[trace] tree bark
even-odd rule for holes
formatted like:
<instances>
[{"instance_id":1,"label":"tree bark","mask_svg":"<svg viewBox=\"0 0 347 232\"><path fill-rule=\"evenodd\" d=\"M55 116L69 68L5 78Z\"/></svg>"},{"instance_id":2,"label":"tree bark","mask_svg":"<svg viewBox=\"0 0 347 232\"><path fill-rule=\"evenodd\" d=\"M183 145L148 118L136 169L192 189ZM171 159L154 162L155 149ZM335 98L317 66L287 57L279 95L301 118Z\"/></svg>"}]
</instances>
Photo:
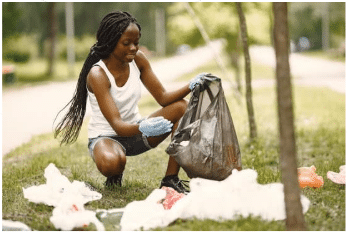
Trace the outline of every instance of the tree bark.
<instances>
[{"instance_id":1,"label":"tree bark","mask_svg":"<svg viewBox=\"0 0 347 232\"><path fill-rule=\"evenodd\" d=\"M257 136L257 132L255 118L253 106L252 96L251 75L251 64L249 52L248 41L247 29L246 20L240 2L236 2L236 7L238 14L239 17L241 34L243 46L245 61L246 84L246 99L248 115L250 132L250 139L252 140L256 138Z\"/></svg>"},{"instance_id":2,"label":"tree bark","mask_svg":"<svg viewBox=\"0 0 347 232\"><path fill-rule=\"evenodd\" d=\"M276 69L277 91L277 98L279 122L280 144L280 158L282 174L282 180L284 187L285 204L286 214L286 226L287 230L306 230L305 222L300 199L300 190L298 180L296 157L296 151L293 110L292 95L289 60L289 38L287 16L287 3L273 2L274 22L274 41L276 56Z\"/></svg>"}]
</instances>

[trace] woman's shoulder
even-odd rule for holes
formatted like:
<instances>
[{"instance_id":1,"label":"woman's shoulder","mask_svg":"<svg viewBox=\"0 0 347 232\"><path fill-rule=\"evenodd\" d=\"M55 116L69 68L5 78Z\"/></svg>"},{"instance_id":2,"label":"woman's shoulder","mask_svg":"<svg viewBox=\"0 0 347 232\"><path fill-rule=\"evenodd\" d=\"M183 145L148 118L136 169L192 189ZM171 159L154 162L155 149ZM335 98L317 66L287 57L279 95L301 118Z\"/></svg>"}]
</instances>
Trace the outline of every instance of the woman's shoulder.
<instances>
[{"instance_id":1,"label":"woman's shoulder","mask_svg":"<svg viewBox=\"0 0 347 232\"><path fill-rule=\"evenodd\" d=\"M105 70L100 66L96 65L94 65L90 70L87 77L87 81L88 85L96 85L94 84L110 86L110 83L106 73L105 74Z\"/></svg>"},{"instance_id":2,"label":"woman's shoulder","mask_svg":"<svg viewBox=\"0 0 347 232\"><path fill-rule=\"evenodd\" d=\"M139 50L136 54L135 58L135 62L140 71L144 69L144 68L148 68L150 64L149 63L149 62L147 58L143 52Z\"/></svg>"}]
</instances>

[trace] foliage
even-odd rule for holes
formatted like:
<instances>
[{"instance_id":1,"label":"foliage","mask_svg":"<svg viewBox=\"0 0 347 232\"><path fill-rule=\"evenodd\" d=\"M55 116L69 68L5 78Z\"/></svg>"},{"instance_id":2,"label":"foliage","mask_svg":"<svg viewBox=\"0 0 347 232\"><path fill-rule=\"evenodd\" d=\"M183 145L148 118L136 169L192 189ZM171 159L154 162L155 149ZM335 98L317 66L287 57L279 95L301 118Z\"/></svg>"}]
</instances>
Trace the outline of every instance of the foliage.
<instances>
[{"instance_id":1,"label":"foliage","mask_svg":"<svg viewBox=\"0 0 347 232\"><path fill-rule=\"evenodd\" d=\"M294 2L289 4L289 22L290 36L293 41L297 43L300 37L304 36L308 38L311 42L312 49L318 49L322 48L322 15L325 9L325 3L321 2ZM330 44L333 47L338 47L345 39L345 2L335 2L331 3L328 3L329 19L329 31L331 39Z\"/></svg>"},{"instance_id":2,"label":"foliage","mask_svg":"<svg viewBox=\"0 0 347 232\"><path fill-rule=\"evenodd\" d=\"M207 3L197 2L199 3L191 3L191 5L207 31L207 32L211 39L222 38L226 38L229 50L234 49L238 35L239 29L239 23L237 14L234 3L223 3L219 2ZM192 19L185 10L183 3L175 3L168 8L168 13L170 16L168 20L169 38L176 44L188 44L194 47L200 45L204 42L200 33L197 29ZM249 37L249 41L252 43L270 44L270 39L269 33L270 31L269 8L271 5L268 3L242 3L246 16Z\"/></svg>"},{"instance_id":3,"label":"foliage","mask_svg":"<svg viewBox=\"0 0 347 232\"><path fill-rule=\"evenodd\" d=\"M165 8L172 3L154 2L74 2L74 14L75 36L82 39L84 35L90 35L95 37L97 30L102 19L106 14L116 10L127 11L137 18L143 29L142 37L140 43L151 50L155 49L155 21L154 13L155 9L159 7ZM44 42L49 37L47 8L48 4L47 2L3 2L3 38L18 34L30 34L34 33L38 35L37 42L42 52L44 49ZM58 35L65 35L66 31L65 2L57 2L56 6L58 22ZM171 46L168 42L167 47ZM43 55L44 53L39 54Z\"/></svg>"},{"instance_id":4,"label":"foliage","mask_svg":"<svg viewBox=\"0 0 347 232\"><path fill-rule=\"evenodd\" d=\"M80 38L75 37L74 40L75 57L76 61L84 61L88 55L91 47L96 41L95 37L86 35ZM66 36L60 36L58 45L57 53L58 57L63 60L67 60L67 40Z\"/></svg>"},{"instance_id":5,"label":"foliage","mask_svg":"<svg viewBox=\"0 0 347 232\"><path fill-rule=\"evenodd\" d=\"M26 34L28 35L14 35L6 38L3 42L3 59L6 61L10 61L20 63L25 63L29 61L30 59L37 58L38 54L38 50L39 50L37 42L37 35L32 35Z\"/></svg>"}]
</instances>

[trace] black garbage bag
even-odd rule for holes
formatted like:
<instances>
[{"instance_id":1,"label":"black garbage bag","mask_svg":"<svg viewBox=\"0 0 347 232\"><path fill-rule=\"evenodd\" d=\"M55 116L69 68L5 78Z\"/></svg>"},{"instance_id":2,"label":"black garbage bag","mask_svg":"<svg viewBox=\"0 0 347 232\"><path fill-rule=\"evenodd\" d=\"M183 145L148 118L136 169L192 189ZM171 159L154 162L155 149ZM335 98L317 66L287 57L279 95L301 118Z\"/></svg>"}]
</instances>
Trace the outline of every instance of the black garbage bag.
<instances>
[{"instance_id":1,"label":"black garbage bag","mask_svg":"<svg viewBox=\"0 0 347 232\"><path fill-rule=\"evenodd\" d=\"M241 155L237 138L231 115L224 94L221 83L221 79L210 74L206 74L202 79L202 82L193 89L187 109L180 121L178 127L173 136L171 142L166 151L170 156L174 157L177 162L185 171L190 178L195 178L197 177L214 180L223 180L231 174L233 169L241 170Z\"/></svg>"}]
</instances>

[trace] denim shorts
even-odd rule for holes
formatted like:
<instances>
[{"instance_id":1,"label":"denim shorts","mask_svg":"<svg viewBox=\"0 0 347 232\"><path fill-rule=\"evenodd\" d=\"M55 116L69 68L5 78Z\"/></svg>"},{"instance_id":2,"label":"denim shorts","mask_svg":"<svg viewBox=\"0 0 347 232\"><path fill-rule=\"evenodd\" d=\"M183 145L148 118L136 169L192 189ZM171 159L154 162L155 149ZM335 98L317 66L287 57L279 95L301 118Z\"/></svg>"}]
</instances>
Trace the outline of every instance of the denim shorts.
<instances>
[{"instance_id":1,"label":"denim shorts","mask_svg":"<svg viewBox=\"0 0 347 232\"><path fill-rule=\"evenodd\" d=\"M93 151L95 146L97 142L104 138L108 138L111 139L116 142L123 148L126 155L127 156L135 156L145 152L151 149L153 149L152 148L148 142L147 138L142 134L140 134L130 137L125 137L114 135L109 135L103 136L103 135L93 138L89 138L89 141L88 146L90 155L93 159L94 161L94 156Z\"/></svg>"}]
</instances>

